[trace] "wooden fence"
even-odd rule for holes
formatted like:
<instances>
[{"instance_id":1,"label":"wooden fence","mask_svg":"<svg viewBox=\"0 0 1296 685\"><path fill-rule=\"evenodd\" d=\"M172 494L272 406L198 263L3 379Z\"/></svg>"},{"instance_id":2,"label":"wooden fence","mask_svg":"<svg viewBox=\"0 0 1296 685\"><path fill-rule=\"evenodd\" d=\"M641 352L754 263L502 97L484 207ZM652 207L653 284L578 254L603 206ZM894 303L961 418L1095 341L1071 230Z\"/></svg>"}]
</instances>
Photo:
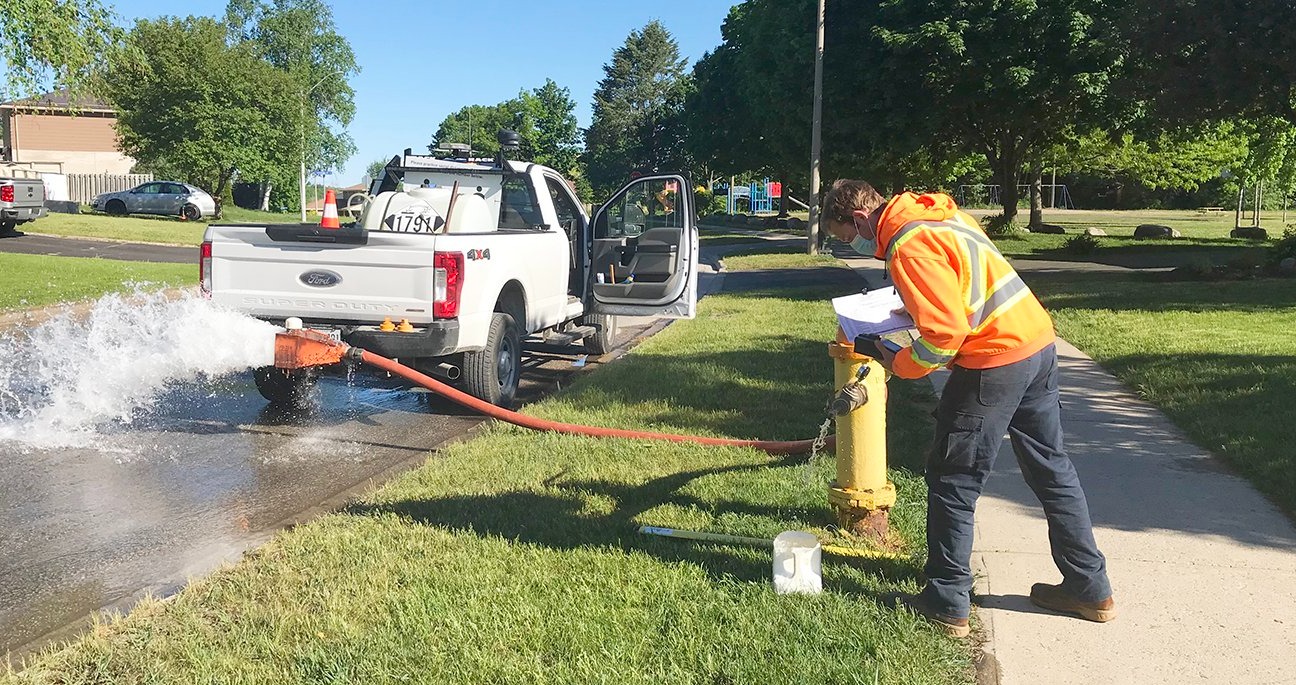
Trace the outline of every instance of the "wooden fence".
<instances>
[{"instance_id":1,"label":"wooden fence","mask_svg":"<svg viewBox=\"0 0 1296 685\"><path fill-rule=\"evenodd\" d=\"M105 174L67 174L68 182L69 200L81 204L88 204L94 196L104 193L130 189L142 183L154 180L152 174L111 175Z\"/></svg>"}]
</instances>

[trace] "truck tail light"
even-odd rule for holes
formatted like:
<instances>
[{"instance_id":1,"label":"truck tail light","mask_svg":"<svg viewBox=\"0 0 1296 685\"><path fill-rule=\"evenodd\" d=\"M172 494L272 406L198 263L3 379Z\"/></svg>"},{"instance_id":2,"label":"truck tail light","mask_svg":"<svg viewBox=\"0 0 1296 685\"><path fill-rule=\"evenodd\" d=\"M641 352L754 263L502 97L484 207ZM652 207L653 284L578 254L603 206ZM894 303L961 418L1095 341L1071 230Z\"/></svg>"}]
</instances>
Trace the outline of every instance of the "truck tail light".
<instances>
[{"instance_id":1,"label":"truck tail light","mask_svg":"<svg viewBox=\"0 0 1296 685\"><path fill-rule=\"evenodd\" d=\"M463 253L451 252L434 252L434 290L433 313L435 318L441 319L457 317L461 298L465 258Z\"/></svg>"},{"instance_id":2,"label":"truck tail light","mask_svg":"<svg viewBox=\"0 0 1296 685\"><path fill-rule=\"evenodd\" d=\"M0 202L12 203L15 202L15 185L11 183L8 184L0 185Z\"/></svg>"},{"instance_id":3,"label":"truck tail light","mask_svg":"<svg viewBox=\"0 0 1296 685\"><path fill-rule=\"evenodd\" d=\"M212 291L212 243L208 241L201 244L199 270L201 294L205 297L210 299Z\"/></svg>"}]
</instances>

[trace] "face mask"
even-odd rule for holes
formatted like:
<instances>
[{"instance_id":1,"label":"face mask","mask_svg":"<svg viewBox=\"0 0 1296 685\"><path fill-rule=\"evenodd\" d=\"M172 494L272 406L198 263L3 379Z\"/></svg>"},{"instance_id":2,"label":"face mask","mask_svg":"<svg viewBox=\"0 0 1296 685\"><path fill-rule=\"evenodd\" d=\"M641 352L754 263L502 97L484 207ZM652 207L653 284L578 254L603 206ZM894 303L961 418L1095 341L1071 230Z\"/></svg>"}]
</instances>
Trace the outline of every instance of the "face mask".
<instances>
[{"instance_id":1,"label":"face mask","mask_svg":"<svg viewBox=\"0 0 1296 685\"><path fill-rule=\"evenodd\" d=\"M853 225L855 226L858 235L850 241L850 247L858 253L862 255L871 257L875 255L877 247L876 238L872 239L866 239L862 236L856 220L852 218Z\"/></svg>"}]
</instances>

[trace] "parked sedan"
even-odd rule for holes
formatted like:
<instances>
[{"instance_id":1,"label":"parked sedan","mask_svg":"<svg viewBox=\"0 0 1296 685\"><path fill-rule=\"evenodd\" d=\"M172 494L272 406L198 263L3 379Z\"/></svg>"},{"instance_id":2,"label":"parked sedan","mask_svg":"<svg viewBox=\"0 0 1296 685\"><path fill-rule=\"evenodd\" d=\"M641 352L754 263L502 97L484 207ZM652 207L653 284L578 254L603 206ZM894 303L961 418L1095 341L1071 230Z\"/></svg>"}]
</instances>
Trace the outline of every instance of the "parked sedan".
<instances>
[{"instance_id":1,"label":"parked sedan","mask_svg":"<svg viewBox=\"0 0 1296 685\"><path fill-rule=\"evenodd\" d=\"M190 220L216 216L216 203L208 193L194 186L176 182L156 181L142 184L130 190L102 194L93 198L91 205L94 209L117 215L134 214L153 214L178 216Z\"/></svg>"}]
</instances>

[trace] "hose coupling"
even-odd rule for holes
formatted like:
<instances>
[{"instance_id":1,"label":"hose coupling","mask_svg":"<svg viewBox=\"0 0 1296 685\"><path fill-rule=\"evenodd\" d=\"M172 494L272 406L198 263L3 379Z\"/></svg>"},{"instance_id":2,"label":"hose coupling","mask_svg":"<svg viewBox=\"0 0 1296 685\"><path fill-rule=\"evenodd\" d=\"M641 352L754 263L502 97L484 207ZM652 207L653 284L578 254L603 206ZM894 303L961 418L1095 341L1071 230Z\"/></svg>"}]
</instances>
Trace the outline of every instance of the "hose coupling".
<instances>
[{"instance_id":1,"label":"hose coupling","mask_svg":"<svg viewBox=\"0 0 1296 685\"><path fill-rule=\"evenodd\" d=\"M851 383L841 389L832 402L830 410L833 415L839 417L847 415L865 405L868 401L868 394L866 386L861 383Z\"/></svg>"}]
</instances>

